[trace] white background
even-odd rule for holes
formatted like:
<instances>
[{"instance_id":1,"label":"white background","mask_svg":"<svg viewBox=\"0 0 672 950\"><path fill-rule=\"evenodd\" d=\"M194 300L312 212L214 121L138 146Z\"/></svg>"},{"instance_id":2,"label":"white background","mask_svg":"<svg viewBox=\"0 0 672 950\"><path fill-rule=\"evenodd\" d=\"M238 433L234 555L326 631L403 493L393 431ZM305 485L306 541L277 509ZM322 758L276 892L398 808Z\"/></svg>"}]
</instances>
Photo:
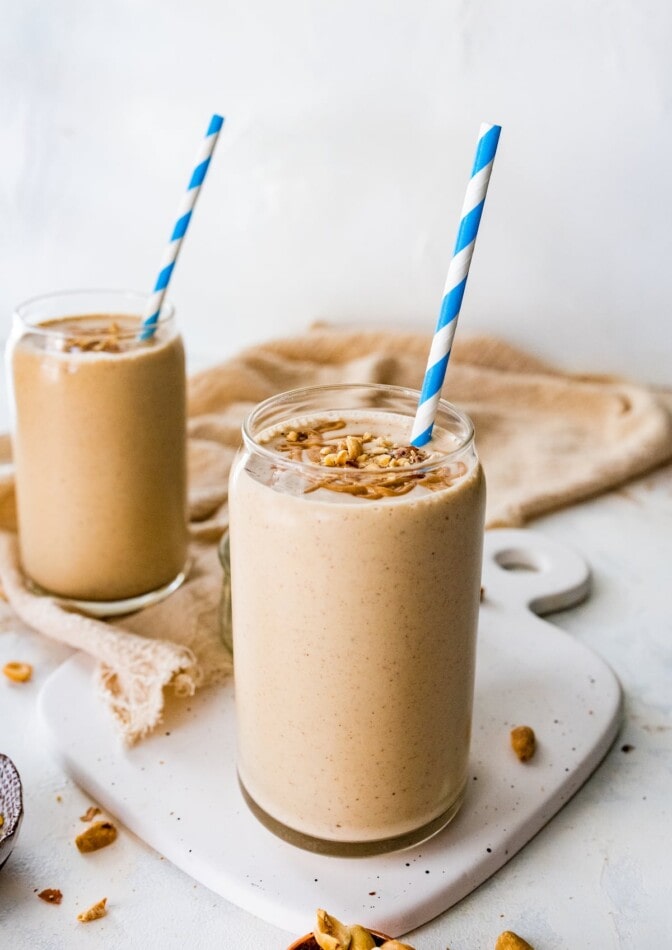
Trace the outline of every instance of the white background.
<instances>
[{"instance_id":1,"label":"white background","mask_svg":"<svg viewBox=\"0 0 672 950\"><path fill-rule=\"evenodd\" d=\"M228 119L170 289L192 357L218 360L259 339L300 331L315 319L434 328L480 121L498 122L503 130L459 328L493 331L573 369L611 371L662 384L670 383L672 83L672 6L665 0L562 0L462 0L281 0L60 0L0 0L0 212L0 335L5 335L14 303L50 289L97 285L151 289L200 141L213 111Z\"/></svg>"}]
</instances>

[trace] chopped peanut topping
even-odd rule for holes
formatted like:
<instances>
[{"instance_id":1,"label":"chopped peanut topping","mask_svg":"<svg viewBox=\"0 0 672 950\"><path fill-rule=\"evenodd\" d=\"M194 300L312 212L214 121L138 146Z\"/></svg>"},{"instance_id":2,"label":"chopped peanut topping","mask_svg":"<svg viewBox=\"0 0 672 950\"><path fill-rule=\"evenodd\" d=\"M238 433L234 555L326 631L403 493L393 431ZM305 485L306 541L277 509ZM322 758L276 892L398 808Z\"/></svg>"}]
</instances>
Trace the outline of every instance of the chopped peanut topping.
<instances>
[{"instance_id":1,"label":"chopped peanut topping","mask_svg":"<svg viewBox=\"0 0 672 950\"><path fill-rule=\"evenodd\" d=\"M356 461L362 453L363 444L361 439L357 438L358 437L348 435L346 438L347 461Z\"/></svg>"},{"instance_id":2,"label":"chopped peanut topping","mask_svg":"<svg viewBox=\"0 0 672 950\"><path fill-rule=\"evenodd\" d=\"M99 331L66 338L63 343L63 351L68 352L119 352L121 347L119 338L120 330L119 325L114 321L110 321L107 326L101 327Z\"/></svg>"},{"instance_id":3,"label":"chopped peanut topping","mask_svg":"<svg viewBox=\"0 0 672 950\"><path fill-rule=\"evenodd\" d=\"M310 493L320 488L373 500L406 494L418 484L431 491L449 487L467 471L465 462L457 462L445 467L424 470L416 468L419 464L432 461L433 456L426 450L415 446L395 443L392 439L366 431L360 434L348 434L342 437L338 433L347 426L343 418L314 423L307 429L290 428L269 440L277 451L288 455L291 461L310 462L319 468L332 470L330 474L310 480L305 492ZM360 479L353 477L355 472L371 473L371 477Z\"/></svg>"}]
</instances>

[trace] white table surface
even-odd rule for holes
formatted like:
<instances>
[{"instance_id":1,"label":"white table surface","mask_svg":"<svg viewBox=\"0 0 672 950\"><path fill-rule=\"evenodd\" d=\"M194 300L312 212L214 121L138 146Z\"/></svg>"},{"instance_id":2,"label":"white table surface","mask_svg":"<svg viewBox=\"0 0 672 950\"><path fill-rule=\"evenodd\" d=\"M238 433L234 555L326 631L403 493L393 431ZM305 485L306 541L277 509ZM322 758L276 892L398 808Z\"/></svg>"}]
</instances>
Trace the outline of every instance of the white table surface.
<instances>
[{"instance_id":1,"label":"white table surface","mask_svg":"<svg viewBox=\"0 0 672 950\"><path fill-rule=\"evenodd\" d=\"M621 680L626 694L625 727L602 765L564 809L506 866L463 901L407 937L418 950L489 950L502 929L515 929L538 950L670 947L672 925L670 823L672 740L672 466L621 490L533 522L534 529L580 550L593 570L593 592L585 603L550 618L608 660ZM228 950L284 950L294 936L259 920L202 887L124 829L114 846L83 858L74 847L74 836L84 827L79 819L91 801L62 773L39 742L35 700L45 678L70 652L11 620L0 627L0 665L13 658L34 664L33 681L16 687L0 676L0 749L15 761L24 784L25 818L17 848L0 875L0 947L7 950L59 950L63 948L224 948ZM108 899L108 916L87 925L78 924L76 914L105 895ZM64 895L61 906L47 905L35 893L46 887L60 888Z\"/></svg>"}]
</instances>

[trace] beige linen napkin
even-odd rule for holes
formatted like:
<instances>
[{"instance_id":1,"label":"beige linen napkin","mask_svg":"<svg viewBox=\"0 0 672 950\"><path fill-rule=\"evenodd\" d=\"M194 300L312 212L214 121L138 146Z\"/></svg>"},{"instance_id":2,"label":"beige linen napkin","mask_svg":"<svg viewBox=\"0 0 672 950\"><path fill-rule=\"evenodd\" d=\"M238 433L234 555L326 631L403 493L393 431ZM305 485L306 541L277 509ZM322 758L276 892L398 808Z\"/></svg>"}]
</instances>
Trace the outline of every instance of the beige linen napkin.
<instances>
[{"instance_id":1,"label":"beige linen napkin","mask_svg":"<svg viewBox=\"0 0 672 950\"><path fill-rule=\"evenodd\" d=\"M221 681L231 673L231 658L220 642L217 618L221 581L216 545L227 523L227 479L244 415L259 400L297 386L342 382L378 382L420 387L430 340L427 334L388 332L356 332L318 327L301 337L268 342L191 378L189 386L190 519L192 566L187 582L165 602L112 622L93 620L61 608L50 599L34 597L26 588L18 564L11 471L0 482L0 578L10 606L0 608L0 630L20 620L41 632L98 658L98 689L114 715L126 742L138 741L161 721L164 688L170 686L179 695L191 695L197 687ZM499 340L486 336L463 337L455 343L443 395L466 410L475 422L477 447L485 468L488 487L487 525L492 526L519 525L545 512L597 494L649 470L672 457L672 415L661 399L645 388L615 379L569 376ZM0 438L0 460L9 461L9 440Z\"/></svg>"}]
</instances>

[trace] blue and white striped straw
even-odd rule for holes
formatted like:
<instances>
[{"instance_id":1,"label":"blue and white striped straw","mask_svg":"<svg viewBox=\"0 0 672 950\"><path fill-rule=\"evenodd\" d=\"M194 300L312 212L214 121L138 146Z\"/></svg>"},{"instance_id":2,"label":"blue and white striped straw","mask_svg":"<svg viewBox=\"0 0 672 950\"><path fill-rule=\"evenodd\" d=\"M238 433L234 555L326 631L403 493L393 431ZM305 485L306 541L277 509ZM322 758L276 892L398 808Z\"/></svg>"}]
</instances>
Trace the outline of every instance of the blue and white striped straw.
<instances>
[{"instance_id":1,"label":"blue and white striped straw","mask_svg":"<svg viewBox=\"0 0 672 950\"><path fill-rule=\"evenodd\" d=\"M419 447L430 441L437 408L445 376L464 293L489 181L501 130L500 125L481 124L474 164L466 192L454 251L449 267L439 316L429 355L420 398L411 434L411 444Z\"/></svg>"},{"instance_id":2,"label":"blue and white striped straw","mask_svg":"<svg viewBox=\"0 0 672 950\"><path fill-rule=\"evenodd\" d=\"M222 116L215 114L211 119L186 192L181 203L170 241L164 253L159 274L147 306L140 335L141 339L148 339L154 334L167 288L202 185L205 178L216 143L224 121Z\"/></svg>"}]
</instances>

